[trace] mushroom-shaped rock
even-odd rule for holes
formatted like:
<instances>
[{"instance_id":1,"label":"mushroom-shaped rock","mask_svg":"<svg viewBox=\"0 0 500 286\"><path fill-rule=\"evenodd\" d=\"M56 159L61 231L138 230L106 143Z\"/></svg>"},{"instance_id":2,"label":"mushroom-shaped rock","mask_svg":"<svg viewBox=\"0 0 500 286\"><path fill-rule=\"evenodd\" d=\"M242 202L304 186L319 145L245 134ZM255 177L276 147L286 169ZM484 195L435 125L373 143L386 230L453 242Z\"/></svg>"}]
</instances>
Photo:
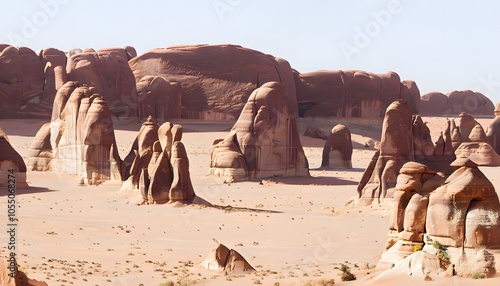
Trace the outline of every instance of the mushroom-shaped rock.
<instances>
[{"instance_id":1,"label":"mushroom-shaped rock","mask_svg":"<svg viewBox=\"0 0 500 286\"><path fill-rule=\"evenodd\" d=\"M331 131L330 135L328 139L325 143L323 150L321 167L326 168L338 167L343 168L352 168L352 161L351 161L353 149L351 138L351 134L349 130L346 126L341 124L337 124Z\"/></svg>"}]
</instances>

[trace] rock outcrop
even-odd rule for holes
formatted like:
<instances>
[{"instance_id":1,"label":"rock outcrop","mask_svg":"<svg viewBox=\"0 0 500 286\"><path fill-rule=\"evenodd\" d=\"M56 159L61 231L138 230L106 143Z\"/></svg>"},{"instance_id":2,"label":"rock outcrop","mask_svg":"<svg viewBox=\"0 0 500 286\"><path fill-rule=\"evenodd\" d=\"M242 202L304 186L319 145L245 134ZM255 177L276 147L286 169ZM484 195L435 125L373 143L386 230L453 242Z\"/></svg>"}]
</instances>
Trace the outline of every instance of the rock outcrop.
<instances>
[{"instance_id":1,"label":"rock outcrop","mask_svg":"<svg viewBox=\"0 0 500 286\"><path fill-rule=\"evenodd\" d=\"M10 185L15 185L15 188L27 188L26 175L27 170L26 165L23 159L10 143L6 135L0 127L0 179L0 187L6 188Z\"/></svg>"},{"instance_id":2,"label":"rock outcrop","mask_svg":"<svg viewBox=\"0 0 500 286\"><path fill-rule=\"evenodd\" d=\"M35 138L30 149L30 155L28 163L29 170L36 171L45 171L49 170L77 174L82 176L82 184L98 184L103 181L112 180L121 181L124 174L125 169L118 153L110 111L105 100L92 88L70 81L60 88L55 98L51 123L42 126Z\"/></svg>"},{"instance_id":3,"label":"rock outcrop","mask_svg":"<svg viewBox=\"0 0 500 286\"><path fill-rule=\"evenodd\" d=\"M250 273L256 270L248 263L244 257L235 250L227 248L224 244L220 244L213 250L212 250L205 260L200 264L205 268L210 270L214 270L220 272L224 272L227 274Z\"/></svg>"},{"instance_id":4,"label":"rock outcrop","mask_svg":"<svg viewBox=\"0 0 500 286\"><path fill-rule=\"evenodd\" d=\"M360 202L367 204L374 202L381 203L386 199L391 199L393 194L391 190L396 184L399 171L405 162L414 161L422 163L431 169L442 172L446 175L451 174L453 170L449 165L455 158L453 153L454 147L462 141L463 134L481 134L482 127L478 124L473 123L475 127L468 129L469 123L465 124L461 121L459 126L455 126L454 121L449 121L445 130L434 144L432 140L429 129L419 115L412 115L410 107L406 101L398 100L391 104L387 109L383 122L380 149L374 156L371 163L366 170L358 186L358 193L360 197ZM482 137L482 135L473 135L472 138ZM465 114L460 118L466 118Z\"/></svg>"},{"instance_id":5,"label":"rock outcrop","mask_svg":"<svg viewBox=\"0 0 500 286\"><path fill-rule=\"evenodd\" d=\"M0 257L0 285L5 286L48 286L47 283L28 278L24 272L19 269L20 268L15 258L9 258L9 260Z\"/></svg>"},{"instance_id":6,"label":"rock outcrop","mask_svg":"<svg viewBox=\"0 0 500 286\"><path fill-rule=\"evenodd\" d=\"M473 115L491 115L495 107L494 106L490 99L481 93L468 90L462 91L453 91L446 94L438 92L433 92L422 95L420 103L421 108L420 113L423 116L456 116L463 112Z\"/></svg>"},{"instance_id":7,"label":"rock outcrop","mask_svg":"<svg viewBox=\"0 0 500 286\"><path fill-rule=\"evenodd\" d=\"M176 202L191 203L196 197L193 186L191 182L189 168L189 162L185 148L181 141L182 137L182 126L177 124L166 122L160 126L150 117L143 124L129 154L125 160L126 164L130 164L130 175L126 181L121 186L120 193L131 193L140 197L136 203L143 204L147 203L149 204L172 203Z\"/></svg>"},{"instance_id":8,"label":"rock outcrop","mask_svg":"<svg viewBox=\"0 0 500 286\"><path fill-rule=\"evenodd\" d=\"M292 113L296 118L297 106L294 81L291 67L287 61L253 50L234 45L193 45L191 46L180 46L151 50L131 60L129 64L133 72L137 83L144 81L149 77L162 77L171 83L182 83L182 118L203 119L234 119L238 116L253 90L270 81L279 81L284 87L284 97ZM154 90L161 87L150 86ZM168 93L163 96L171 97Z\"/></svg>"},{"instance_id":9,"label":"rock outcrop","mask_svg":"<svg viewBox=\"0 0 500 286\"><path fill-rule=\"evenodd\" d=\"M440 265L446 269L447 265L455 265L456 272L469 273L479 263L487 265L476 271L490 277L494 274L494 261L491 269L492 256L484 250L500 253L500 202L493 185L477 166L500 166L500 156L485 142L465 142L454 152L457 159L450 164L458 169L445 179L443 175L429 170L426 166L415 162L406 163L400 171L394 193L394 203L391 214L389 241L385 252L381 258L380 264L386 266L397 262L413 253L417 248L433 254L446 248L447 254L445 264L440 258Z\"/></svg>"},{"instance_id":10,"label":"rock outcrop","mask_svg":"<svg viewBox=\"0 0 500 286\"><path fill-rule=\"evenodd\" d=\"M500 154L500 103L497 103L495 107L494 113L495 117L493 121L489 124L486 135L488 139L489 144L491 145L496 152Z\"/></svg>"},{"instance_id":11,"label":"rock outcrop","mask_svg":"<svg viewBox=\"0 0 500 286\"><path fill-rule=\"evenodd\" d=\"M28 102L37 102L42 98L44 83L44 71L41 60L33 50L25 47L21 47L17 48L6 44L0 44L0 117L19 117L24 112L29 113L30 109L26 109Z\"/></svg>"},{"instance_id":12,"label":"rock outcrop","mask_svg":"<svg viewBox=\"0 0 500 286\"><path fill-rule=\"evenodd\" d=\"M131 58L126 49L116 48L95 51L93 50L86 50L80 53L75 54L69 57L66 69L68 80L75 81L93 88L98 93L108 102L109 109L115 117L126 116L136 116L138 103L137 101L135 79L131 69L127 62Z\"/></svg>"},{"instance_id":13,"label":"rock outcrop","mask_svg":"<svg viewBox=\"0 0 500 286\"><path fill-rule=\"evenodd\" d=\"M297 72L294 73L297 92L297 99L300 116L307 117L348 117L379 118L383 116L386 109L394 100L401 99L406 100L409 104L413 113L417 114L419 110L420 93L415 83L411 81L407 81L401 82L399 75L393 72L389 72L385 74L376 74L363 71L353 70L326 70L300 74Z\"/></svg>"},{"instance_id":14,"label":"rock outcrop","mask_svg":"<svg viewBox=\"0 0 500 286\"><path fill-rule=\"evenodd\" d=\"M309 176L308 163L301 144L293 111L289 108L284 95L285 91L283 86L277 82L268 82L251 94L237 121L225 139L215 141L210 151L210 174L226 178L230 181L278 176Z\"/></svg>"},{"instance_id":15,"label":"rock outcrop","mask_svg":"<svg viewBox=\"0 0 500 286\"><path fill-rule=\"evenodd\" d=\"M310 138L315 138L319 139L328 140L329 136L329 135L322 131L320 128L310 126L309 125L303 134L303 136L312 137Z\"/></svg>"},{"instance_id":16,"label":"rock outcrop","mask_svg":"<svg viewBox=\"0 0 500 286\"><path fill-rule=\"evenodd\" d=\"M177 119L181 118L182 102L181 103L182 90L180 84L175 82L171 82L163 76L145 76L136 83L138 102L138 118L143 118L147 115L151 115L155 121L161 120L164 121L172 119Z\"/></svg>"},{"instance_id":17,"label":"rock outcrop","mask_svg":"<svg viewBox=\"0 0 500 286\"><path fill-rule=\"evenodd\" d=\"M322 161L321 168L352 168L352 161L351 161L353 149L350 130L346 126L341 124L338 124L332 128L330 135L325 143L323 150L322 157Z\"/></svg>"}]
</instances>

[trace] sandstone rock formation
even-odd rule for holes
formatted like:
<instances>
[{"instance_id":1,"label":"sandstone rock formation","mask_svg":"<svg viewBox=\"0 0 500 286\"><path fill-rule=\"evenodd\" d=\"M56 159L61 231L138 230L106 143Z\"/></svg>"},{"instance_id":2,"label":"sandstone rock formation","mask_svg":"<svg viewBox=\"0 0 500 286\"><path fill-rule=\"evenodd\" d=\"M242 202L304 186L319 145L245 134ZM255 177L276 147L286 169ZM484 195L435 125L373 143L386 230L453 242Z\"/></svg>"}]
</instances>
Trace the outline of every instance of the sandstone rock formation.
<instances>
[{"instance_id":1,"label":"sandstone rock formation","mask_svg":"<svg viewBox=\"0 0 500 286\"><path fill-rule=\"evenodd\" d=\"M49 48L41 51L39 56L40 56L42 62L44 74L44 86L43 93L42 97L38 103L39 104L43 105L45 109L51 110L52 108L53 102L58 89L62 87L68 80L66 70L67 58L64 52L60 50L53 48Z\"/></svg>"},{"instance_id":2,"label":"sandstone rock formation","mask_svg":"<svg viewBox=\"0 0 500 286\"><path fill-rule=\"evenodd\" d=\"M9 258L9 260L0 257L0 285L5 286L49 286L44 282L43 282L28 278L25 273L20 270L17 261L13 258Z\"/></svg>"},{"instance_id":3,"label":"sandstone rock formation","mask_svg":"<svg viewBox=\"0 0 500 286\"><path fill-rule=\"evenodd\" d=\"M182 102L181 103L182 90L179 83L167 81L169 80L162 76L145 76L136 83L138 100L138 117L142 119L146 115L151 115L155 121L161 120L165 121L168 120L181 118Z\"/></svg>"},{"instance_id":4,"label":"sandstone rock formation","mask_svg":"<svg viewBox=\"0 0 500 286\"><path fill-rule=\"evenodd\" d=\"M96 93L99 93L108 103L110 111L116 116L135 116L137 113L137 101L135 80L132 71L128 65L129 55L125 49L115 48L95 51L91 50L84 51L73 55L69 58L66 69L68 81L77 81L81 84L85 84L94 88Z\"/></svg>"},{"instance_id":5,"label":"sandstone rock formation","mask_svg":"<svg viewBox=\"0 0 500 286\"><path fill-rule=\"evenodd\" d=\"M231 249L231 250L224 245L220 243L207 257L201 264L205 268L210 270L214 270L220 272L224 272L227 274L232 273L230 274L247 273L256 271L236 250Z\"/></svg>"},{"instance_id":6,"label":"sandstone rock formation","mask_svg":"<svg viewBox=\"0 0 500 286\"><path fill-rule=\"evenodd\" d=\"M130 60L129 64L133 72L137 83L143 81L145 77L164 77L167 81L182 83L182 118L219 119L234 119L238 116L253 90L270 81L278 81L283 85L284 91L283 95L293 115L297 115L297 105L294 81L291 67L287 61L253 50L233 45L194 45L190 46L179 46L152 50Z\"/></svg>"},{"instance_id":7,"label":"sandstone rock formation","mask_svg":"<svg viewBox=\"0 0 500 286\"><path fill-rule=\"evenodd\" d=\"M186 203L192 202L196 197L190 178L189 167L189 162L185 148L181 141L182 135L182 126L166 122L160 126L149 116L147 121L142 126L129 154L125 160L126 164L130 164L130 175L121 187L120 192L131 192L140 195L139 204L149 203L149 204L181 202Z\"/></svg>"},{"instance_id":8,"label":"sandstone rock formation","mask_svg":"<svg viewBox=\"0 0 500 286\"><path fill-rule=\"evenodd\" d=\"M392 195L387 193L388 190L396 185L396 179L398 172L405 163L412 160L414 155L413 150L412 121L412 113L410 107L406 101L395 101L388 107L383 121L381 143L377 158L371 160L376 162L372 171L368 168L362 178L369 178L368 181L360 181L358 188L360 199L366 203L371 203L373 199L382 200L386 197L392 197Z\"/></svg>"},{"instance_id":9,"label":"sandstone rock formation","mask_svg":"<svg viewBox=\"0 0 500 286\"><path fill-rule=\"evenodd\" d=\"M494 113L495 117L488 127L486 135L487 135L488 141L489 143L497 153L500 153L500 103L497 103L495 107Z\"/></svg>"},{"instance_id":10,"label":"sandstone rock formation","mask_svg":"<svg viewBox=\"0 0 500 286\"><path fill-rule=\"evenodd\" d=\"M43 92L44 82L44 73L42 63L34 51L25 47L21 47L17 48L6 44L0 44L0 117L18 117L21 112L21 108L26 108L26 104L31 101L35 101L40 100Z\"/></svg>"},{"instance_id":11,"label":"sandstone rock formation","mask_svg":"<svg viewBox=\"0 0 500 286\"><path fill-rule=\"evenodd\" d=\"M472 115L492 115L494 108L494 106L490 99L478 92L474 92L470 90L465 90L463 91L453 91L446 94L438 92L433 92L422 95L420 103L421 107L420 114L423 116L456 116L463 112L466 112Z\"/></svg>"},{"instance_id":12,"label":"sandstone rock formation","mask_svg":"<svg viewBox=\"0 0 500 286\"><path fill-rule=\"evenodd\" d=\"M352 161L351 161L353 149L351 138L351 134L349 130L346 126L341 124L337 124L331 131L330 135L328 139L325 143L323 150L321 168L352 168Z\"/></svg>"},{"instance_id":13,"label":"sandstone rock formation","mask_svg":"<svg viewBox=\"0 0 500 286\"><path fill-rule=\"evenodd\" d=\"M0 182L0 187L6 188L10 185L15 185L15 188L27 188L26 175L27 169L25 163L23 159L10 143L7 137L1 128L0 129L0 178L2 178ZM14 177L13 181L9 181L9 174ZM14 169L14 172L9 171Z\"/></svg>"},{"instance_id":14,"label":"sandstone rock formation","mask_svg":"<svg viewBox=\"0 0 500 286\"><path fill-rule=\"evenodd\" d=\"M330 135L328 135L320 129L316 127L314 127L308 126L303 135L304 136L326 140L328 140L329 136Z\"/></svg>"},{"instance_id":15,"label":"sandstone rock formation","mask_svg":"<svg viewBox=\"0 0 500 286\"><path fill-rule=\"evenodd\" d=\"M426 166L415 162L405 163L398 177L391 216L389 239L386 251L381 258L380 264L389 265L396 262L413 253L416 246L433 255L440 244L446 248L449 258L449 263L454 265L457 272L470 273L470 268L476 269L475 265L481 263L486 265L477 271L491 277L494 272L494 261L491 269L492 255L484 250L500 253L500 202L493 185L477 166L500 166L500 156L485 142L465 142L454 152L457 159L450 164L458 169L445 180L443 175L428 170Z\"/></svg>"},{"instance_id":16,"label":"sandstone rock formation","mask_svg":"<svg viewBox=\"0 0 500 286\"><path fill-rule=\"evenodd\" d=\"M284 95L285 91L283 86L277 82L268 82L253 92L242 111L240 116L228 135L225 139L215 141L210 151L210 174L226 178L230 180L236 180L277 176L309 176L308 163L301 145L293 111L289 108Z\"/></svg>"},{"instance_id":17,"label":"sandstone rock formation","mask_svg":"<svg viewBox=\"0 0 500 286\"><path fill-rule=\"evenodd\" d=\"M384 119L380 147L380 151L376 153L370 164L366 170L358 186L358 193L360 197L360 202L367 204L374 202L381 203L386 199L392 198L392 193L391 189L396 185L396 181L399 171L404 164L409 161L416 161L424 164L434 170L449 174L453 171L449 164L455 159L453 152L453 136L451 135L452 121L449 122L444 134L441 135L435 143L431 140L430 131L419 115L412 115L410 107L406 101L399 100L394 102L388 107ZM455 135L459 134L458 130Z\"/></svg>"},{"instance_id":18,"label":"sandstone rock formation","mask_svg":"<svg viewBox=\"0 0 500 286\"><path fill-rule=\"evenodd\" d=\"M423 246L424 242L425 225L429 194L442 184L446 179L444 174L431 170L426 166L417 162L409 161L402 166L398 176L396 185L392 191L393 195L393 202L390 219L389 239L385 250L392 249L384 253L380 262L388 264L393 263L411 254L416 246Z\"/></svg>"},{"instance_id":19,"label":"sandstone rock formation","mask_svg":"<svg viewBox=\"0 0 500 286\"><path fill-rule=\"evenodd\" d=\"M92 88L69 81L58 90L54 103L52 120L49 125L43 125L37 134L31 147L28 168L33 171L45 171L50 170L77 174L82 176L82 184L98 184L103 181L110 180L116 180L121 181L125 168L118 154L114 133L113 123L111 119L111 113L105 100Z\"/></svg>"},{"instance_id":20,"label":"sandstone rock formation","mask_svg":"<svg viewBox=\"0 0 500 286\"><path fill-rule=\"evenodd\" d=\"M401 82L399 75L393 72L389 72L385 74L375 74L363 71L353 70L344 70L329 71L316 71L308 73L294 73L297 92L297 99L300 116L307 117L350 117L379 118L383 116L385 110L394 100L403 99L407 101L411 107L412 112L416 114L419 112L420 93L415 83L411 81L407 81Z\"/></svg>"}]
</instances>

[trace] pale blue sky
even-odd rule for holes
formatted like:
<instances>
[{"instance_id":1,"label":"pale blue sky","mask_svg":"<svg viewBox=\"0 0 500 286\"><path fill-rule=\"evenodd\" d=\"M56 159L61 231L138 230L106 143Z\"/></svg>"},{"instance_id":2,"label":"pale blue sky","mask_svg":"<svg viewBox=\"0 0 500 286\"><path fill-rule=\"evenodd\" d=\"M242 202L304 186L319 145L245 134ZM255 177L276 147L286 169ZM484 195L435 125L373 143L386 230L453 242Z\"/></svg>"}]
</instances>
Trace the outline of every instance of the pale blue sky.
<instances>
[{"instance_id":1,"label":"pale blue sky","mask_svg":"<svg viewBox=\"0 0 500 286\"><path fill-rule=\"evenodd\" d=\"M48 47L54 47L64 50L75 48L100 48L130 45L134 46L140 54L152 48L186 44L236 44L287 59L295 69L305 72L321 69L358 69L381 73L391 70L396 72L404 79L416 80L422 94L432 91L448 92L452 90L472 89L482 92L491 98L494 104L500 100L500 1L415 1L398 0L354 1L216 0L153 1L79 0L25 0L2 3L0 33L0 42L29 46L36 51ZM48 9L43 7L42 3L53 3Z\"/></svg>"}]
</instances>

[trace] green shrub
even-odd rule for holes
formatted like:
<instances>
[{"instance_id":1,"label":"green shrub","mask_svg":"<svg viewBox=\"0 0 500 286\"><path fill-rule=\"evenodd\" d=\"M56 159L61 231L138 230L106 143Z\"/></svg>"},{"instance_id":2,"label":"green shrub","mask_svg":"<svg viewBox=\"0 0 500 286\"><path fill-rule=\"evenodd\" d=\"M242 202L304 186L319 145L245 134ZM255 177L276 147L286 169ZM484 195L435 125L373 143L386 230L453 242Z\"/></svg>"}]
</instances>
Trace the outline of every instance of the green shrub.
<instances>
[{"instance_id":1,"label":"green shrub","mask_svg":"<svg viewBox=\"0 0 500 286\"><path fill-rule=\"evenodd\" d=\"M485 279L486 277L487 276L483 273L474 273L472 277L474 279Z\"/></svg>"}]
</instances>

